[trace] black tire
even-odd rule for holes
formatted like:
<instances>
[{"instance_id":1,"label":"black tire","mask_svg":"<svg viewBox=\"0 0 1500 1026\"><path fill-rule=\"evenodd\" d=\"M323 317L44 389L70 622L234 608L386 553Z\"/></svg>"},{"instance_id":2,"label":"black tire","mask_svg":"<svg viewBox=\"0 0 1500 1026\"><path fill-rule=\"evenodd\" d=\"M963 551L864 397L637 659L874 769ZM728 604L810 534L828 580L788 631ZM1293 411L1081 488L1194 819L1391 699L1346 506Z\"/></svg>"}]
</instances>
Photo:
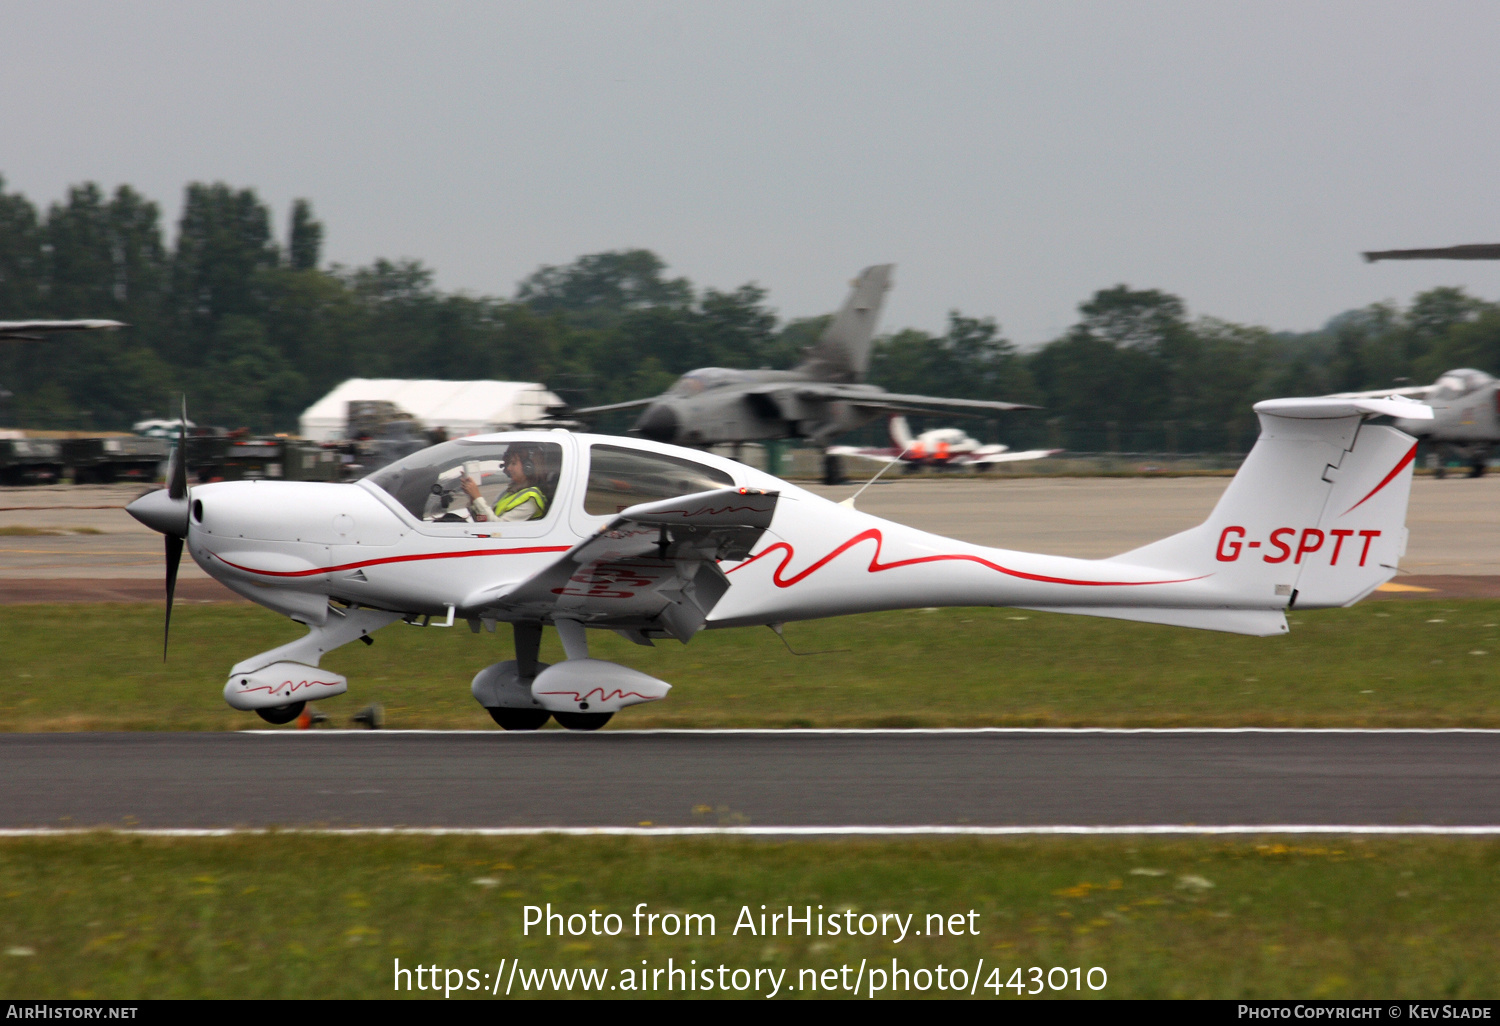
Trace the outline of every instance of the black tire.
<instances>
[{"instance_id":1,"label":"black tire","mask_svg":"<svg viewBox=\"0 0 1500 1026\"><path fill-rule=\"evenodd\" d=\"M602 728L612 717L613 713L563 712L554 712L553 716L561 726L569 730L582 731L593 731Z\"/></svg>"},{"instance_id":2,"label":"black tire","mask_svg":"<svg viewBox=\"0 0 1500 1026\"><path fill-rule=\"evenodd\" d=\"M496 724L508 731L532 731L540 729L552 714L545 710L487 707L487 710Z\"/></svg>"},{"instance_id":3,"label":"black tire","mask_svg":"<svg viewBox=\"0 0 1500 1026\"><path fill-rule=\"evenodd\" d=\"M1482 461L1471 465L1469 476L1471 478L1480 478L1484 476L1487 469L1487 464Z\"/></svg>"},{"instance_id":4,"label":"black tire","mask_svg":"<svg viewBox=\"0 0 1500 1026\"><path fill-rule=\"evenodd\" d=\"M293 721L301 714L305 706L305 700L286 705L266 708L259 708L255 710L256 714L266 722L276 725L282 725Z\"/></svg>"}]
</instances>

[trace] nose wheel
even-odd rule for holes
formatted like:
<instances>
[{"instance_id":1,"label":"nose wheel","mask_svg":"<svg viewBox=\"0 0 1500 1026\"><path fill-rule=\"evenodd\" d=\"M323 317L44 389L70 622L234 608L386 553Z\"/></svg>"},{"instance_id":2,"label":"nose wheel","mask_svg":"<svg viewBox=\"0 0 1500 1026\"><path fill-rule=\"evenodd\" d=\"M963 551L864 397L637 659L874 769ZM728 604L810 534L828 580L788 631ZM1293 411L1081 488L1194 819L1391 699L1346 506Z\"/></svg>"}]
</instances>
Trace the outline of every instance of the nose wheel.
<instances>
[{"instance_id":1,"label":"nose wheel","mask_svg":"<svg viewBox=\"0 0 1500 1026\"><path fill-rule=\"evenodd\" d=\"M274 725L281 725L294 721L301 713L307 703L300 701L281 706L255 709L256 714L265 721Z\"/></svg>"}]
</instances>

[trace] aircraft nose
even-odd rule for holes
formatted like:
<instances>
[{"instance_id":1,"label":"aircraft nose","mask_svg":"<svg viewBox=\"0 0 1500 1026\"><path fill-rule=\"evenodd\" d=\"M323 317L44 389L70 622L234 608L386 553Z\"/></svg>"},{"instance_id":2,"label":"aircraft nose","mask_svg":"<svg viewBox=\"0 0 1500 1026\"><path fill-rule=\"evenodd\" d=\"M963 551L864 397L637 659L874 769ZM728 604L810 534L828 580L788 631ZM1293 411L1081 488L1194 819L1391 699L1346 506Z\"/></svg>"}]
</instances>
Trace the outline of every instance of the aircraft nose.
<instances>
[{"instance_id":1,"label":"aircraft nose","mask_svg":"<svg viewBox=\"0 0 1500 1026\"><path fill-rule=\"evenodd\" d=\"M189 514L189 501L187 497L172 499L167 489L158 489L141 496L126 506L126 511L144 525L163 534L184 537L188 534Z\"/></svg>"},{"instance_id":2,"label":"aircraft nose","mask_svg":"<svg viewBox=\"0 0 1500 1026\"><path fill-rule=\"evenodd\" d=\"M677 416L672 409L664 405L658 404L649 407L636 424L634 429L642 435L654 441L666 443L672 442L677 435L679 424Z\"/></svg>"}]
</instances>

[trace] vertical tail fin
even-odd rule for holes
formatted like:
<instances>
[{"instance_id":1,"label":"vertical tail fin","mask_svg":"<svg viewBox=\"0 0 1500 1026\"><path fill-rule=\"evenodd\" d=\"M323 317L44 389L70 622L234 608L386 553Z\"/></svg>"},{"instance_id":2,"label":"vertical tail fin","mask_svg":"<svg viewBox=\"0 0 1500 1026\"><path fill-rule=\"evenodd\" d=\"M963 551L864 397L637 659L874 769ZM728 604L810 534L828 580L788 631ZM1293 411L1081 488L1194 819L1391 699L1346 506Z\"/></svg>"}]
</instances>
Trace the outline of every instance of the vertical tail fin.
<instances>
[{"instance_id":1,"label":"vertical tail fin","mask_svg":"<svg viewBox=\"0 0 1500 1026\"><path fill-rule=\"evenodd\" d=\"M1226 608L1263 608L1270 603L1303 608L1345 606L1358 601L1394 575L1406 544L1405 518L1414 467L1416 440L1392 427L1361 424L1371 412L1418 418L1421 404L1384 400L1344 399L1282 399L1256 404L1262 427L1261 436L1207 521L1192 529L1114 558L1119 561L1209 575Z\"/></svg>"},{"instance_id":2,"label":"vertical tail fin","mask_svg":"<svg viewBox=\"0 0 1500 1026\"><path fill-rule=\"evenodd\" d=\"M890 288L893 264L869 266L853 281L849 296L817 343L808 350L806 358L800 368L822 380L850 382L862 381L868 369L871 345L886 291Z\"/></svg>"},{"instance_id":3,"label":"vertical tail fin","mask_svg":"<svg viewBox=\"0 0 1500 1026\"><path fill-rule=\"evenodd\" d=\"M899 414L890 416L889 423L889 432L891 440L896 447L904 450L910 447L915 440L905 416Z\"/></svg>"}]
</instances>

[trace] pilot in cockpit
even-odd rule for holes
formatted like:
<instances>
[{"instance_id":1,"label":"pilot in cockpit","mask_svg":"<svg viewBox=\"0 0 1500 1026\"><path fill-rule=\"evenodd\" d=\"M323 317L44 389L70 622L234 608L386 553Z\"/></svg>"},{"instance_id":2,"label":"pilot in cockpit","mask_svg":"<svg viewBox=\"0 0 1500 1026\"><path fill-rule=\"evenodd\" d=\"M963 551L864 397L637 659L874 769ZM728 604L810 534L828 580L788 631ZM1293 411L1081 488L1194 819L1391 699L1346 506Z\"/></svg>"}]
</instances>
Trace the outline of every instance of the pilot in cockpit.
<instances>
[{"instance_id":1,"label":"pilot in cockpit","mask_svg":"<svg viewBox=\"0 0 1500 1026\"><path fill-rule=\"evenodd\" d=\"M547 499L540 486L544 483L547 470L544 464L545 455L540 446L526 443L514 443L507 450L502 467L510 482L509 486L497 499L493 509L489 509L477 482L466 473L461 482L463 490L470 497L469 510L474 521L494 521L511 522L541 519L546 513Z\"/></svg>"}]
</instances>

